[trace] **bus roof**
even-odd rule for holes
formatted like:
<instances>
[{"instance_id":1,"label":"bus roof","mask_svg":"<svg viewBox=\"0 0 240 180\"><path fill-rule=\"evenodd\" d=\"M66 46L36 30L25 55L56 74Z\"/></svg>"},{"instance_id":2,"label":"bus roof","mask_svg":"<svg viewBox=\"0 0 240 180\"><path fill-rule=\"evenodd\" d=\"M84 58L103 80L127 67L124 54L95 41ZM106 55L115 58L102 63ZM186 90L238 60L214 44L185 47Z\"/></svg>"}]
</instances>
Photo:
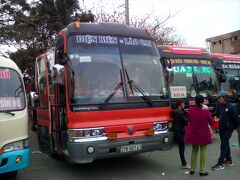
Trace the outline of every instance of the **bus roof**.
<instances>
[{"instance_id":1,"label":"bus roof","mask_svg":"<svg viewBox=\"0 0 240 180\"><path fill-rule=\"evenodd\" d=\"M100 35L119 36L127 36L139 38L148 39L154 40L153 36L146 30L141 29L137 28L130 27L124 24L116 23L80 23L80 27L78 28L76 28L75 24L76 22L70 24L62 30L62 31L66 32L67 36L70 36L76 34L93 34Z\"/></svg>"},{"instance_id":2,"label":"bus roof","mask_svg":"<svg viewBox=\"0 0 240 180\"><path fill-rule=\"evenodd\" d=\"M2 56L0 56L0 67L9 68L11 68L15 70L20 74L22 75L21 71L20 70L16 64L15 62L8 58L6 58Z\"/></svg>"},{"instance_id":3,"label":"bus roof","mask_svg":"<svg viewBox=\"0 0 240 180\"><path fill-rule=\"evenodd\" d=\"M207 51L205 49L196 47L185 46L181 46L165 45L162 45L158 46L158 49L161 57L184 58L205 58L209 59L209 55Z\"/></svg>"},{"instance_id":4,"label":"bus roof","mask_svg":"<svg viewBox=\"0 0 240 180\"><path fill-rule=\"evenodd\" d=\"M240 61L240 55L226 54L217 53L214 53L210 54L211 57L215 59L223 60L236 61Z\"/></svg>"}]
</instances>

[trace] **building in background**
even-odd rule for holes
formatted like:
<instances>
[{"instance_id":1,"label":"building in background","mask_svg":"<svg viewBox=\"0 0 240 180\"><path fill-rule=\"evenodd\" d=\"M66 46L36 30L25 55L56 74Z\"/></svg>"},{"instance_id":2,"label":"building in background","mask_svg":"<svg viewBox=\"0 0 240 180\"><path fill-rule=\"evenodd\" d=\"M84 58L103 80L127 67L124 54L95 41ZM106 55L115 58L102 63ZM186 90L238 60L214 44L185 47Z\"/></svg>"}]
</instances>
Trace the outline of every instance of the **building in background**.
<instances>
[{"instance_id":1,"label":"building in background","mask_svg":"<svg viewBox=\"0 0 240 180\"><path fill-rule=\"evenodd\" d=\"M221 35L205 39L208 45L209 48L210 46L210 52L213 53L233 54L240 54L240 30L236 31Z\"/></svg>"}]
</instances>

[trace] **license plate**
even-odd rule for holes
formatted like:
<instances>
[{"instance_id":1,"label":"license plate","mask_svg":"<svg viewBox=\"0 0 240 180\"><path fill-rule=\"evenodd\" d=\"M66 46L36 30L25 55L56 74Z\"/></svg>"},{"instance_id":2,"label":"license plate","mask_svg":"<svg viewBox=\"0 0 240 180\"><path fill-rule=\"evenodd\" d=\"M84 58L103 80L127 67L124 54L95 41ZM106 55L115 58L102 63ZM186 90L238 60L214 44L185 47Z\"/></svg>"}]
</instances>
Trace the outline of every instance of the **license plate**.
<instances>
[{"instance_id":1,"label":"license plate","mask_svg":"<svg viewBox=\"0 0 240 180\"><path fill-rule=\"evenodd\" d=\"M129 152L138 151L142 149L142 144L136 144L134 145L130 145L122 146L120 150L121 153L125 153Z\"/></svg>"}]
</instances>

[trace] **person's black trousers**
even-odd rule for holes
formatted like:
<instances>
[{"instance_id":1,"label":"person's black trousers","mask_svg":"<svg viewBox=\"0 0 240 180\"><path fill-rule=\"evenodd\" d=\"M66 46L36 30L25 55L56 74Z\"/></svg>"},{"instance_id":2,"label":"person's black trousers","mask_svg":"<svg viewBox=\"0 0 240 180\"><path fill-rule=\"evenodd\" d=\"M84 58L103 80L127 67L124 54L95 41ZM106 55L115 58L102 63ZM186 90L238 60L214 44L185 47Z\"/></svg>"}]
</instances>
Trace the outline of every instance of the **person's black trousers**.
<instances>
[{"instance_id":1,"label":"person's black trousers","mask_svg":"<svg viewBox=\"0 0 240 180\"><path fill-rule=\"evenodd\" d=\"M185 154L184 156L185 149L184 136L185 132L180 130L174 130L174 139L175 141L178 145L180 158L182 163L182 166L185 166L187 163L185 159Z\"/></svg>"},{"instance_id":2,"label":"person's black trousers","mask_svg":"<svg viewBox=\"0 0 240 180\"><path fill-rule=\"evenodd\" d=\"M230 148L229 141L232 135L233 131L234 130L222 131L220 129L219 133L221 142L220 151L220 156L218 162L219 164L223 164L225 159L228 161L232 161L231 156L231 152Z\"/></svg>"}]
</instances>

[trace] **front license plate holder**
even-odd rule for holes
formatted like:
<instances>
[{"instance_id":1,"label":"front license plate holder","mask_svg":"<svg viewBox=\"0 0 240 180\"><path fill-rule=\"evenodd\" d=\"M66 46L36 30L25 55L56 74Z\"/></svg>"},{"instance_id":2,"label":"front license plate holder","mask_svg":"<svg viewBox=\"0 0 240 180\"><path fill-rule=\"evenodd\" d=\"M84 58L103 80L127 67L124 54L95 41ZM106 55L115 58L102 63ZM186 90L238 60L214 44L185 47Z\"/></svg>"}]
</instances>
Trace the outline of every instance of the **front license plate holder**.
<instances>
[{"instance_id":1,"label":"front license plate holder","mask_svg":"<svg viewBox=\"0 0 240 180\"><path fill-rule=\"evenodd\" d=\"M142 149L142 144L135 144L131 145L126 145L121 147L120 149L120 153L126 153L131 152L138 151Z\"/></svg>"}]
</instances>

